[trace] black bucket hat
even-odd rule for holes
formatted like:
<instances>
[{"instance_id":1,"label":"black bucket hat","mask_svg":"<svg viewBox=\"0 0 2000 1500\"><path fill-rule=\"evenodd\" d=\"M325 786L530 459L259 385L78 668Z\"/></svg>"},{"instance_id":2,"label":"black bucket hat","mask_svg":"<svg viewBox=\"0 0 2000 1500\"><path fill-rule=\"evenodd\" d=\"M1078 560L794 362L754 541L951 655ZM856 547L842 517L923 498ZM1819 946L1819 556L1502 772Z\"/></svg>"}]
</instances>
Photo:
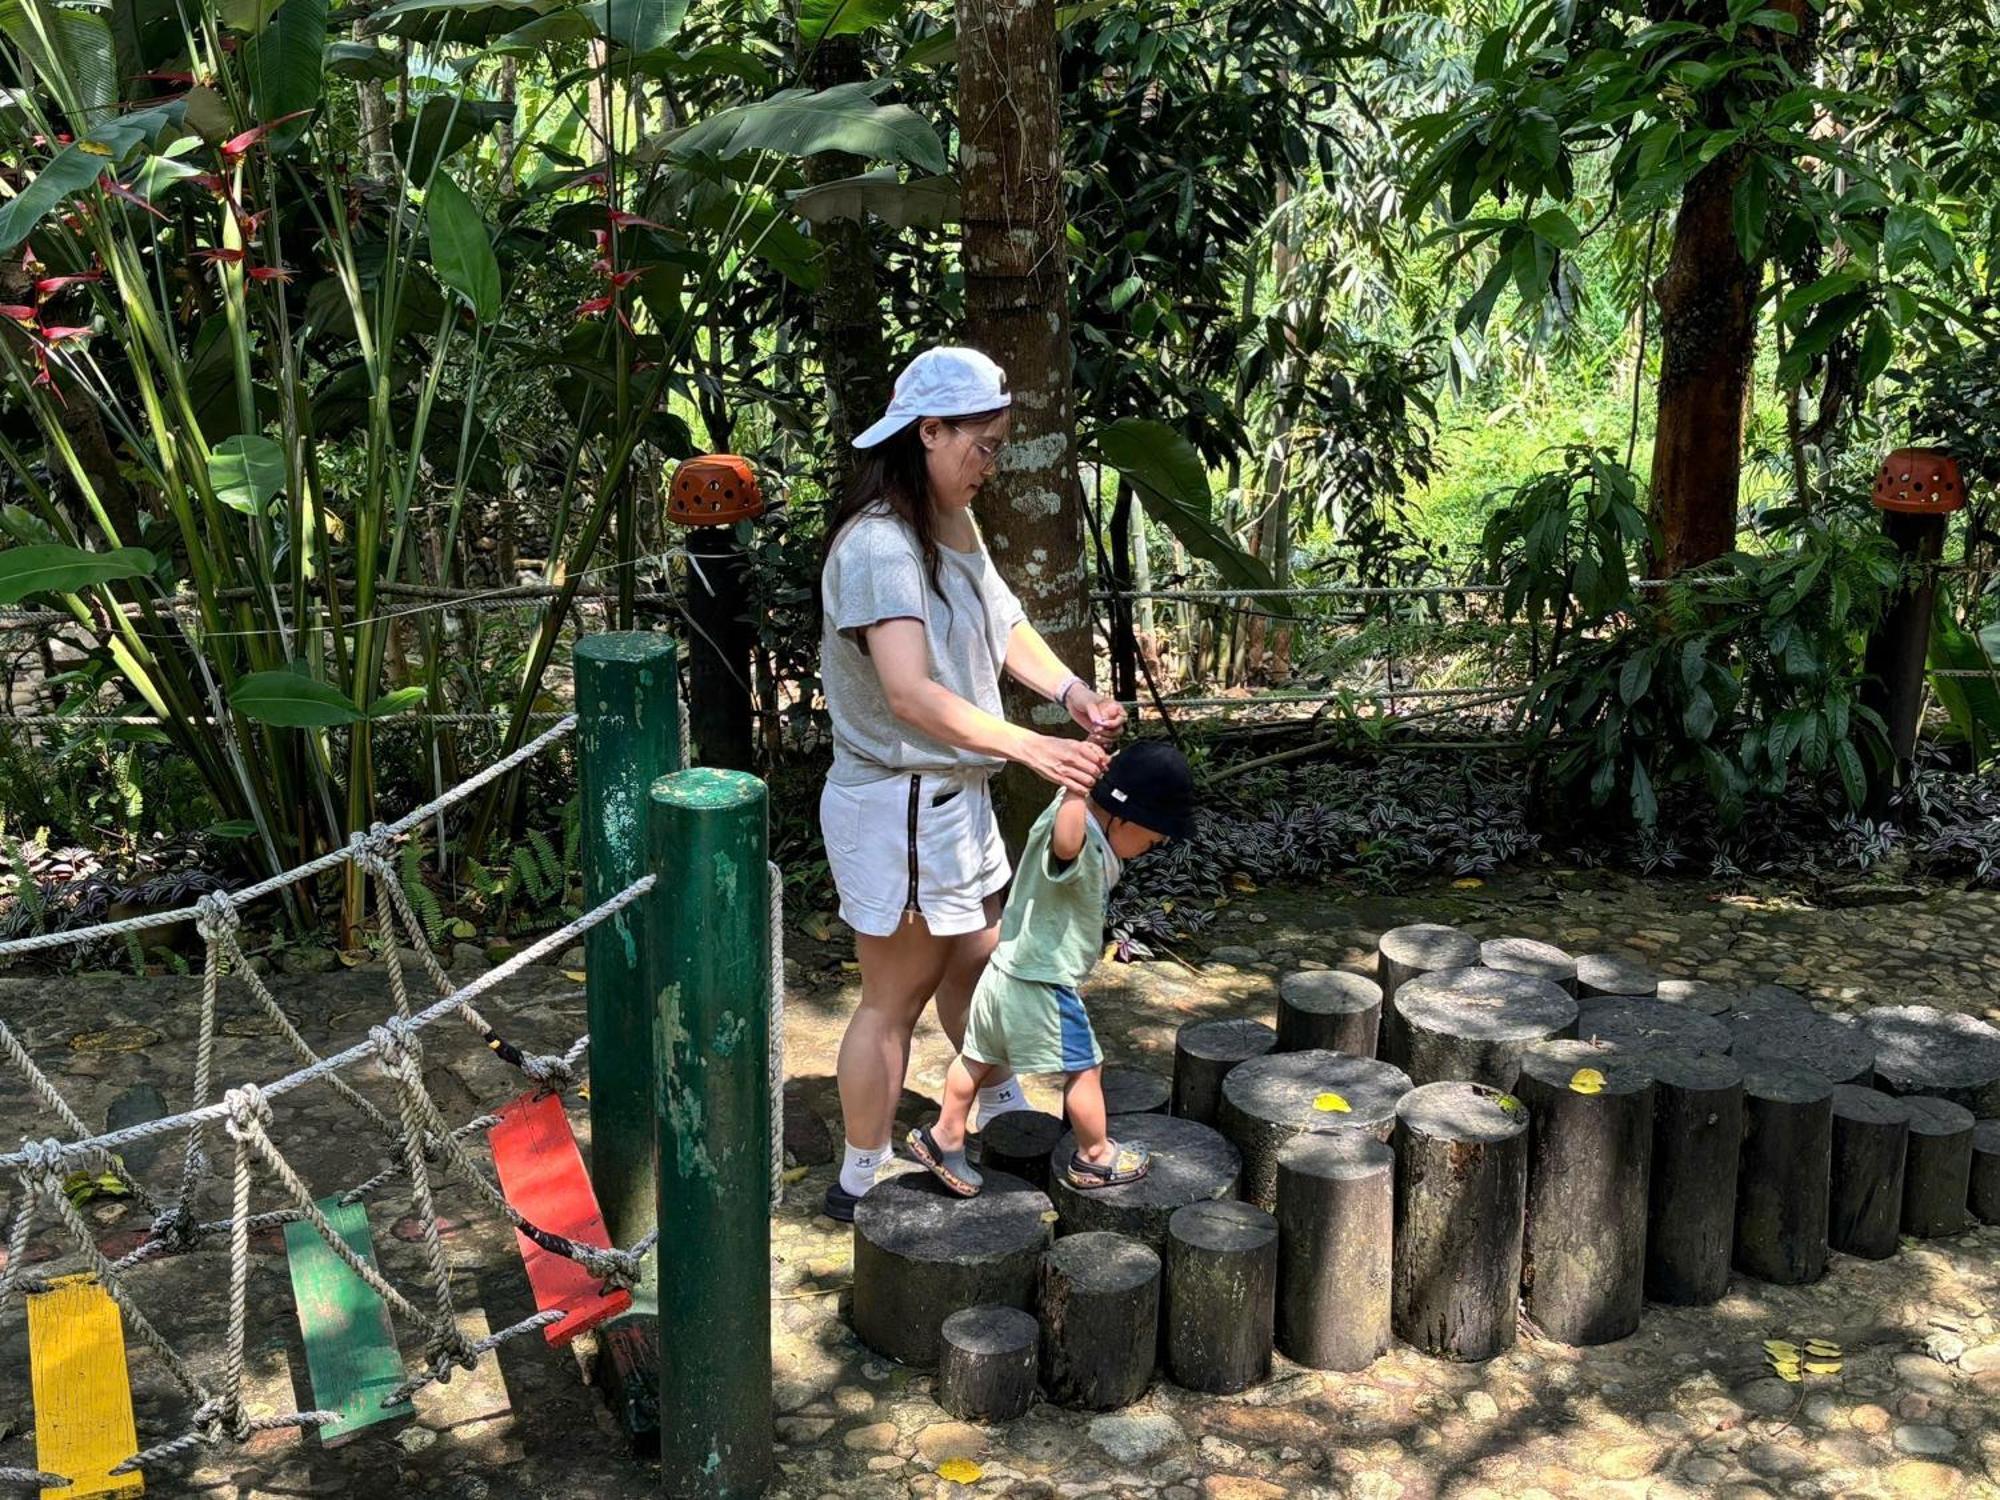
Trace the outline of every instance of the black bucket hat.
<instances>
[{"instance_id":1,"label":"black bucket hat","mask_svg":"<svg viewBox=\"0 0 2000 1500\"><path fill-rule=\"evenodd\" d=\"M1114 756L1092 791L1092 798L1104 811L1171 838L1185 838L1192 830L1195 788L1189 764L1178 750L1166 741L1146 740L1132 744Z\"/></svg>"}]
</instances>

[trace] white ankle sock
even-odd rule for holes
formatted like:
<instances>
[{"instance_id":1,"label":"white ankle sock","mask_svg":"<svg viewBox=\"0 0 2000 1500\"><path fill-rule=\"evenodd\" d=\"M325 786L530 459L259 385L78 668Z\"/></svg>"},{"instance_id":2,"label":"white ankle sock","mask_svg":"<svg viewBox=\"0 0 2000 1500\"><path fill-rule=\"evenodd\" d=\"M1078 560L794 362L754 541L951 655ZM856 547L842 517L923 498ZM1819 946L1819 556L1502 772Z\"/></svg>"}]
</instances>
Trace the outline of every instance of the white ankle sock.
<instances>
[{"instance_id":1,"label":"white ankle sock","mask_svg":"<svg viewBox=\"0 0 2000 1500\"><path fill-rule=\"evenodd\" d=\"M850 1143L845 1145L843 1164L838 1178L843 1190L858 1197L866 1194L874 1183L876 1172L890 1154L890 1145L886 1143L879 1147L870 1149L857 1148Z\"/></svg>"},{"instance_id":2,"label":"white ankle sock","mask_svg":"<svg viewBox=\"0 0 2000 1500\"><path fill-rule=\"evenodd\" d=\"M978 1090L977 1111L979 1129L1004 1113L1031 1108L1020 1089L1018 1079L1009 1078L1006 1082Z\"/></svg>"}]
</instances>

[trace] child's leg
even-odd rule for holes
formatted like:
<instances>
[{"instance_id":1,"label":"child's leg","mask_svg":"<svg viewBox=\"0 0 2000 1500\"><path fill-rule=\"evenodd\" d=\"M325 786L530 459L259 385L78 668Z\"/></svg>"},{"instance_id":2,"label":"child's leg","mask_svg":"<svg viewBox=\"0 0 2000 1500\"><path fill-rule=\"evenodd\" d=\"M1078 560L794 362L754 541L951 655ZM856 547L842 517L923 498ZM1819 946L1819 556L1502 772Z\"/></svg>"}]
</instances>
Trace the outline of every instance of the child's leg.
<instances>
[{"instance_id":1,"label":"child's leg","mask_svg":"<svg viewBox=\"0 0 2000 1500\"><path fill-rule=\"evenodd\" d=\"M992 1065L973 1061L960 1054L954 1058L947 1071L940 1115L931 1133L942 1148L950 1152L962 1151L971 1108L977 1093L991 1075L1001 1070Z\"/></svg>"},{"instance_id":2,"label":"child's leg","mask_svg":"<svg viewBox=\"0 0 2000 1500\"><path fill-rule=\"evenodd\" d=\"M1101 1065L1068 1074L1065 1083L1065 1107L1069 1123L1076 1137L1077 1153L1087 1160L1102 1163L1109 1160L1113 1150L1108 1136L1106 1111L1101 1083Z\"/></svg>"}]
</instances>

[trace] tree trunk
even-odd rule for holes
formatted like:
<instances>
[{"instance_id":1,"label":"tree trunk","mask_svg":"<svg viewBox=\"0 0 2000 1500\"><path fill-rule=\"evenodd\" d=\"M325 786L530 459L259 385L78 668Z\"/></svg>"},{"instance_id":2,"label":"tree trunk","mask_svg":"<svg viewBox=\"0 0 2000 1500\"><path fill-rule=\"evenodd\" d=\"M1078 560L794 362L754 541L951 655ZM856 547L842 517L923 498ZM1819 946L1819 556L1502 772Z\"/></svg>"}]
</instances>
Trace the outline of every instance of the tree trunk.
<instances>
[{"instance_id":1,"label":"tree trunk","mask_svg":"<svg viewBox=\"0 0 2000 1500\"><path fill-rule=\"evenodd\" d=\"M1660 541L1650 569L1655 576L1668 577L1721 556L1735 547L1745 400L1755 355L1756 294L1763 267L1742 257L1731 215L1734 191L1743 170L1742 154L1728 151L1699 172L1684 191L1667 266L1655 289L1660 309L1661 365L1651 485Z\"/></svg>"},{"instance_id":2,"label":"tree trunk","mask_svg":"<svg viewBox=\"0 0 2000 1500\"><path fill-rule=\"evenodd\" d=\"M814 226L812 234L820 243L824 280L813 296L813 321L828 397L829 480L843 477L852 437L872 422L887 405L892 384L877 266L866 219L839 219ZM807 86L817 91L870 76L858 36L825 37L801 60ZM868 165L859 157L829 151L807 158L803 172L809 186L859 174Z\"/></svg>"},{"instance_id":3,"label":"tree trunk","mask_svg":"<svg viewBox=\"0 0 2000 1500\"><path fill-rule=\"evenodd\" d=\"M1054 0L958 0L961 163L967 337L1007 369L1014 397L1011 442L1002 472L981 494L980 517L994 560L1059 659L1089 682L1095 678L1086 571L1082 495L1076 467ZM1002 828L1015 848L1046 800L1048 789L1016 769L1003 778ZM1055 713L1035 714L1036 701L1010 689L1009 717L1056 728L1062 721Z\"/></svg>"}]
</instances>

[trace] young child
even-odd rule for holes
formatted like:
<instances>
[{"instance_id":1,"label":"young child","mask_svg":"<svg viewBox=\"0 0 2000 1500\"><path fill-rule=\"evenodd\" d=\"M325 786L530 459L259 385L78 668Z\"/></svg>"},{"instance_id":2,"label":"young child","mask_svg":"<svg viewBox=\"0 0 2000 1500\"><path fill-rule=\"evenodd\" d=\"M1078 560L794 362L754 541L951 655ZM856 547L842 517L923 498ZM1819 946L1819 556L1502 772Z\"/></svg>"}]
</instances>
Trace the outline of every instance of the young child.
<instances>
[{"instance_id":1,"label":"young child","mask_svg":"<svg viewBox=\"0 0 2000 1500\"><path fill-rule=\"evenodd\" d=\"M912 1155L957 1195L974 1196L983 1184L964 1156L969 1111L979 1089L996 1069L1009 1066L1016 1073L1066 1073L1065 1100L1077 1147L1062 1173L1075 1188L1090 1189L1137 1181L1149 1170L1144 1146L1122 1146L1108 1137L1101 1079L1102 1054L1076 988L1101 956L1106 901L1126 861L1188 831L1193 809L1193 781L1187 762L1164 742L1142 741L1116 754L1086 800L1064 791L1038 819L1027 838L1001 921L999 944L974 993L962 1051L948 1069L941 1114L933 1126L916 1128L905 1142Z\"/></svg>"}]
</instances>

